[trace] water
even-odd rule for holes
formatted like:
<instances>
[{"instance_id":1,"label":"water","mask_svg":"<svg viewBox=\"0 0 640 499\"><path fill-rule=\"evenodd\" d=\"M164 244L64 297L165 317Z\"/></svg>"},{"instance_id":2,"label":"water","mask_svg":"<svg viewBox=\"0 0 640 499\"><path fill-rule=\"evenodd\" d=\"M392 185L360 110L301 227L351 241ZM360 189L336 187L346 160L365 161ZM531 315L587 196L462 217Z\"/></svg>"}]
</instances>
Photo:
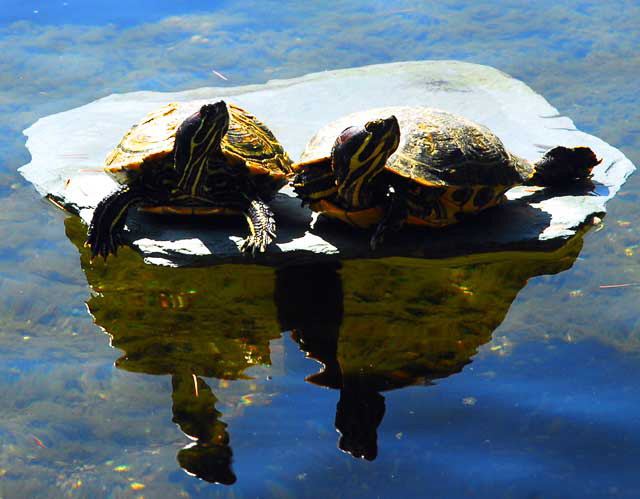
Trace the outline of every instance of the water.
<instances>
[{"instance_id":1,"label":"water","mask_svg":"<svg viewBox=\"0 0 640 499\"><path fill-rule=\"evenodd\" d=\"M640 7L634 2L476 2L442 1L430 6L406 2L320 2L303 6L294 2L91 2L7 2L0 17L0 204L0 308L0 383L0 497L152 497L167 496L312 497L324 494L354 497L434 496L439 497L638 497L638 439L640 339L637 311L640 274L636 209L639 182L634 175L610 204L603 224L577 237L563 250L547 256L523 253L429 262L396 259L281 271L248 265L203 270L151 268L125 248L114 265L89 265L82 243L85 227L41 200L15 171L29 160L21 131L42 116L74 107L116 91L181 89L256 83L328 69L413 59L456 59L491 65L525 81L585 131L606 140L640 165L640 136L637 88Z\"/></svg>"}]
</instances>

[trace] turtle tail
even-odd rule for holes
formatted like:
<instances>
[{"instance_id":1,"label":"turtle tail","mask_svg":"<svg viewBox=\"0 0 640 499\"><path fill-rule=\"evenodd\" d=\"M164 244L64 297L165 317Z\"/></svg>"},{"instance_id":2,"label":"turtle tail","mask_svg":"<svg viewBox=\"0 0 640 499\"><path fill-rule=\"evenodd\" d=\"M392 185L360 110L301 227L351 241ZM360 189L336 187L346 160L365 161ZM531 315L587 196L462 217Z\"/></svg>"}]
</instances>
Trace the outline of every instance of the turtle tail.
<instances>
[{"instance_id":1,"label":"turtle tail","mask_svg":"<svg viewBox=\"0 0 640 499\"><path fill-rule=\"evenodd\" d=\"M117 248L122 244L121 236L125 223L128 210L132 205L144 201L145 197L139 190L128 186L123 186L102 200L96 207L91 221L85 246L90 247L92 259L99 255L106 259L109 254L117 255Z\"/></svg>"},{"instance_id":2,"label":"turtle tail","mask_svg":"<svg viewBox=\"0 0 640 499\"><path fill-rule=\"evenodd\" d=\"M309 204L315 201L328 198L334 195L337 191L335 177L331 168L329 159L322 160L298 164L293 167L296 174L292 181L292 185L296 194L302 201L302 205Z\"/></svg>"},{"instance_id":3,"label":"turtle tail","mask_svg":"<svg viewBox=\"0 0 640 499\"><path fill-rule=\"evenodd\" d=\"M545 153L541 159L534 164L534 169L531 175L523 184L547 187L557 187L590 179L592 170L602 160L598 160L593 150L587 147L580 147L570 148L558 146Z\"/></svg>"}]
</instances>

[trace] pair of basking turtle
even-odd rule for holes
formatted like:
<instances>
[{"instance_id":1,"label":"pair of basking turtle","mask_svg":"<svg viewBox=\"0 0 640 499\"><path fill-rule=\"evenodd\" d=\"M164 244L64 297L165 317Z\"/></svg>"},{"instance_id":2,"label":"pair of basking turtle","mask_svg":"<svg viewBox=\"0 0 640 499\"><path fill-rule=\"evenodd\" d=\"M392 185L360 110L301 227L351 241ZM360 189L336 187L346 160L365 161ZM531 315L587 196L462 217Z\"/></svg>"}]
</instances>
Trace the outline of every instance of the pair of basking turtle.
<instances>
[{"instance_id":1,"label":"pair of basking turtle","mask_svg":"<svg viewBox=\"0 0 640 499\"><path fill-rule=\"evenodd\" d=\"M450 113L433 109L402 107L375 109L352 115L327 126L309 143L300 162L294 165L271 131L254 116L235 106L221 102L203 105L195 114L187 115L188 106L172 103L150 114L131 128L107 158L105 168L122 186L98 204L90 224L87 243L93 256L116 254L128 211L134 204L152 212L196 215L244 213L251 232L240 247L243 252L263 252L276 236L275 218L268 204L278 190L291 180L297 195L314 210L361 228L374 227L371 245L374 249L389 231L397 230L405 224L439 227L455 223L468 214L477 212L500 203L506 191L516 185L560 186L589 178L598 161L592 150L586 147L554 147L533 164L508 152L498 137L485 127Z\"/></svg>"}]
</instances>

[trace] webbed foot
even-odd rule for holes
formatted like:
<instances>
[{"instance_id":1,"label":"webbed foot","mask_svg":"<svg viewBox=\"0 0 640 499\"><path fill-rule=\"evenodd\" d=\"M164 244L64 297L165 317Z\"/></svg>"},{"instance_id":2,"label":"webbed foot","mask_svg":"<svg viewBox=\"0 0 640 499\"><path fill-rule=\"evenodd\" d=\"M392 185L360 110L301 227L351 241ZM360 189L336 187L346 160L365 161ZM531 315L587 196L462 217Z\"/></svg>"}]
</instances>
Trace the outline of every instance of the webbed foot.
<instances>
[{"instance_id":1,"label":"webbed foot","mask_svg":"<svg viewBox=\"0 0 640 499\"><path fill-rule=\"evenodd\" d=\"M144 198L138 190L125 186L120 188L102 200L96 207L89 227L87 240L85 245L91 248L91 261L97 256L102 256L105 261L110 254L116 255L118 246L122 245L121 235L124 227L128 210L134 203L141 202Z\"/></svg>"},{"instance_id":2,"label":"webbed foot","mask_svg":"<svg viewBox=\"0 0 640 499\"><path fill-rule=\"evenodd\" d=\"M112 232L102 232L98 229L94 229L94 224L92 223L89 230L87 239L85 246L90 248L91 252L90 260L92 261L97 256L101 256L106 261L109 254L117 255L117 248L122 244L121 241L120 235Z\"/></svg>"}]
</instances>

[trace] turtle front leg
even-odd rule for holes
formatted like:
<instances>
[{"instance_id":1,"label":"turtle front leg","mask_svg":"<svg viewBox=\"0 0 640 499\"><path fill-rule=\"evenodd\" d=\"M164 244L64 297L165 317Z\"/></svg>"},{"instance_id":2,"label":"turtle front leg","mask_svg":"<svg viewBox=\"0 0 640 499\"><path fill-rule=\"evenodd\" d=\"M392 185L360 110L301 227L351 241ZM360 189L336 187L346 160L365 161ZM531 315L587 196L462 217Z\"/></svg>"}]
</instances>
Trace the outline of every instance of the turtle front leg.
<instances>
[{"instance_id":1,"label":"turtle front leg","mask_svg":"<svg viewBox=\"0 0 640 499\"><path fill-rule=\"evenodd\" d=\"M248 223L251 233L242 244L240 251L245 252L250 251L255 255L256 251L265 252L267 245L271 243L276 237L276 228L275 217L269 206L260 199L253 199L250 204L248 210L244 213Z\"/></svg>"},{"instance_id":2,"label":"turtle front leg","mask_svg":"<svg viewBox=\"0 0 640 499\"><path fill-rule=\"evenodd\" d=\"M109 254L117 255L117 248L122 244L121 237L124 227L128 210L133 205L141 202L146 198L138 189L128 186L123 186L102 200L96 207L89 227L87 241L85 245L91 248L91 260L100 254L105 261Z\"/></svg>"},{"instance_id":3,"label":"turtle front leg","mask_svg":"<svg viewBox=\"0 0 640 499\"><path fill-rule=\"evenodd\" d=\"M405 183L399 183L393 186L390 186L385 201L383 217L377 226L373 235L370 240L370 247L373 251L381 244L388 233L398 231L403 226L408 215L408 211L406 191L407 188Z\"/></svg>"}]
</instances>

